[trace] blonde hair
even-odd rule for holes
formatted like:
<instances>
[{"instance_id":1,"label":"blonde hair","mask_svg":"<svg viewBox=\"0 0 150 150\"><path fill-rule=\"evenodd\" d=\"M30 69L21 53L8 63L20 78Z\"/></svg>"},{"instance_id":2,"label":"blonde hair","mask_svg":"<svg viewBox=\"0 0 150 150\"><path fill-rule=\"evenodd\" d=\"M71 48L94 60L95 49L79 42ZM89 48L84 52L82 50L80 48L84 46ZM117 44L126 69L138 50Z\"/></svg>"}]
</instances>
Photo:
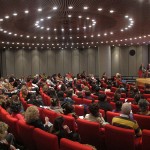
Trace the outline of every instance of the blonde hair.
<instances>
[{"instance_id":1,"label":"blonde hair","mask_svg":"<svg viewBox=\"0 0 150 150\"><path fill-rule=\"evenodd\" d=\"M6 134L5 132L8 130L8 125L5 123L0 121L0 140L3 140L5 138Z\"/></svg>"},{"instance_id":2,"label":"blonde hair","mask_svg":"<svg viewBox=\"0 0 150 150\"><path fill-rule=\"evenodd\" d=\"M35 121L35 120L39 119L39 111L37 107L35 106L31 106L29 107L28 107L25 113L25 118L26 122L30 124L30 123Z\"/></svg>"}]
</instances>

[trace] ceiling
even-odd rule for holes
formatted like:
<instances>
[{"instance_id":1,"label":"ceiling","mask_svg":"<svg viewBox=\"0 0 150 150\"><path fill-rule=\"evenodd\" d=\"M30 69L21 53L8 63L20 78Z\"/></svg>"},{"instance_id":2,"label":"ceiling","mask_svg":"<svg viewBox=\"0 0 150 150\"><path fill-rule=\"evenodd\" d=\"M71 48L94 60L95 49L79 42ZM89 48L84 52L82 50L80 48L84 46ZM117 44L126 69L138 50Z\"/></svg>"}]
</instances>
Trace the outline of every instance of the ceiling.
<instances>
[{"instance_id":1,"label":"ceiling","mask_svg":"<svg viewBox=\"0 0 150 150\"><path fill-rule=\"evenodd\" d=\"M106 44L118 46L129 45L135 45L150 44L150 0L0 0L0 48L14 48L18 49L25 48L32 49L36 48L43 49L62 49L85 48L96 47L99 45Z\"/></svg>"}]
</instances>

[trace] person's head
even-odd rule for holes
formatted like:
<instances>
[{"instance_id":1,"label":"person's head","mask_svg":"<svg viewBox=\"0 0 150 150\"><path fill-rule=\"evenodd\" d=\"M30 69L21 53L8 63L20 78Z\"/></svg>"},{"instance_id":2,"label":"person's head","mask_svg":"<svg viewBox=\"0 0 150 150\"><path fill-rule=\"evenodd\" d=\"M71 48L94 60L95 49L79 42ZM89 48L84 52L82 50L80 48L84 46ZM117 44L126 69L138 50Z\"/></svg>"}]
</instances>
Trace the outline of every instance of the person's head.
<instances>
[{"instance_id":1,"label":"person's head","mask_svg":"<svg viewBox=\"0 0 150 150\"><path fill-rule=\"evenodd\" d=\"M51 106L53 106L54 107L59 105L59 101L58 98L52 98L51 101Z\"/></svg>"},{"instance_id":2,"label":"person's head","mask_svg":"<svg viewBox=\"0 0 150 150\"><path fill-rule=\"evenodd\" d=\"M57 96L59 98L64 98L64 92L62 91L58 91Z\"/></svg>"},{"instance_id":3,"label":"person's head","mask_svg":"<svg viewBox=\"0 0 150 150\"><path fill-rule=\"evenodd\" d=\"M70 113L73 113L74 111L74 107L69 103L67 103L63 106L64 110L64 114L66 114L66 115Z\"/></svg>"},{"instance_id":4,"label":"person's head","mask_svg":"<svg viewBox=\"0 0 150 150\"><path fill-rule=\"evenodd\" d=\"M85 91L89 91L89 90L88 86L84 86L83 90Z\"/></svg>"},{"instance_id":5,"label":"person's head","mask_svg":"<svg viewBox=\"0 0 150 150\"><path fill-rule=\"evenodd\" d=\"M122 114L129 115L131 111L131 104L129 103L126 103L122 104L121 110Z\"/></svg>"},{"instance_id":6,"label":"person's head","mask_svg":"<svg viewBox=\"0 0 150 150\"><path fill-rule=\"evenodd\" d=\"M114 104L116 104L116 109L117 111L121 111L122 103L121 101L118 101Z\"/></svg>"},{"instance_id":7,"label":"person's head","mask_svg":"<svg viewBox=\"0 0 150 150\"><path fill-rule=\"evenodd\" d=\"M114 96L114 100L115 102L120 101L121 95L122 94L116 93Z\"/></svg>"},{"instance_id":8,"label":"person's head","mask_svg":"<svg viewBox=\"0 0 150 150\"><path fill-rule=\"evenodd\" d=\"M91 92L89 91L85 91L85 96L90 96L91 94Z\"/></svg>"},{"instance_id":9,"label":"person's head","mask_svg":"<svg viewBox=\"0 0 150 150\"><path fill-rule=\"evenodd\" d=\"M77 92L78 99L79 98L83 98L83 96L82 92Z\"/></svg>"},{"instance_id":10,"label":"person's head","mask_svg":"<svg viewBox=\"0 0 150 150\"><path fill-rule=\"evenodd\" d=\"M1 121L0 122L0 140L4 140L7 134L8 126L7 124Z\"/></svg>"},{"instance_id":11,"label":"person's head","mask_svg":"<svg viewBox=\"0 0 150 150\"><path fill-rule=\"evenodd\" d=\"M68 90L66 94L68 95L66 96L71 98L72 96L72 91L70 90Z\"/></svg>"},{"instance_id":12,"label":"person's head","mask_svg":"<svg viewBox=\"0 0 150 150\"><path fill-rule=\"evenodd\" d=\"M55 118L54 122L53 127L55 131L58 131L63 129L64 118L62 116L58 116L60 117Z\"/></svg>"},{"instance_id":13,"label":"person's head","mask_svg":"<svg viewBox=\"0 0 150 150\"><path fill-rule=\"evenodd\" d=\"M4 94L4 89L1 88L0 91L0 95Z\"/></svg>"},{"instance_id":14,"label":"person's head","mask_svg":"<svg viewBox=\"0 0 150 150\"><path fill-rule=\"evenodd\" d=\"M95 88L95 92L99 92L100 89L97 85Z\"/></svg>"},{"instance_id":15,"label":"person's head","mask_svg":"<svg viewBox=\"0 0 150 150\"><path fill-rule=\"evenodd\" d=\"M134 98L135 101L138 105L139 100L141 99L141 95L140 94L136 94Z\"/></svg>"},{"instance_id":16,"label":"person's head","mask_svg":"<svg viewBox=\"0 0 150 150\"><path fill-rule=\"evenodd\" d=\"M99 105L96 103L91 103L89 106L89 111L93 116L98 117L99 115Z\"/></svg>"},{"instance_id":17,"label":"person's head","mask_svg":"<svg viewBox=\"0 0 150 150\"><path fill-rule=\"evenodd\" d=\"M35 106L32 106L28 107L25 113L25 119L27 123L30 123L36 121L38 118L39 120L39 111L37 107Z\"/></svg>"},{"instance_id":18,"label":"person's head","mask_svg":"<svg viewBox=\"0 0 150 150\"><path fill-rule=\"evenodd\" d=\"M105 101L106 99L106 95L105 94L101 94L98 96L98 100L101 101Z\"/></svg>"},{"instance_id":19,"label":"person's head","mask_svg":"<svg viewBox=\"0 0 150 150\"><path fill-rule=\"evenodd\" d=\"M148 111L149 107L149 102L145 99L140 99L138 103L139 108L141 112L145 112Z\"/></svg>"},{"instance_id":20,"label":"person's head","mask_svg":"<svg viewBox=\"0 0 150 150\"><path fill-rule=\"evenodd\" d=\"M23 95L27 95L28 94L28 90L26 86L24 84L21 89L21 91Z\"/></svg>"},{"instance_id":21,"label":"person's head","mask_svg":"<svg viewBox=\"0 0 150 150\"><path fill-rule=\"evenodd\" d=\"M49 96L52 98L56 97L56 93L55 89L48 89L47 94Z\"/></svg>"}]
</instances>

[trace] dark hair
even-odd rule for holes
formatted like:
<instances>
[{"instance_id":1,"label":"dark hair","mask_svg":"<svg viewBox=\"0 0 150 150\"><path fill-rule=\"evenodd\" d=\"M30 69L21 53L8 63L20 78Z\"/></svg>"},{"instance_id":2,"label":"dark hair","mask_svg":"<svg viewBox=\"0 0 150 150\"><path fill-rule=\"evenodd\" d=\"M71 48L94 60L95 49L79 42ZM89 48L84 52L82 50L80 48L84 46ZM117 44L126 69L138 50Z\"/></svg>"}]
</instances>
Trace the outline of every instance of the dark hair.
<instances>
[{"instance_id":1,"label":"dark hair","mask_svg":"<svg viewBox=\"0 0 150 150\"><path fill-rule=\"evenodd\" d=\"M91 92L89 91L85 91L85 96L90 96L91 94Z\"/></svg>"},{"instance_id":2,"label":"dark hair","mask_svg":"<svg viewBox=\"0 0 150 150\"><path fill-rule=\"evenodd\" d=\"M10 107L12 112L15 113L19 113L21 110L21 104L18 100L17 102L14 101L12 102Z\"/></svg>"},{"instance_id":3,"label":"dark hair","mask_svg":"<svg viewBox=\"0 0 150 150\"><path fill-rule=\"evenodd\" d=\"M122 94L116 93L114 96L114 100L115 102L120 101L121 95Z\"/></svg>"},{"instance_id":4,"label":"dark hair","mask_svg":"<svg viewBox=\"0 0 150 150\"><path fill-rule=\"evenodd\" d=\"M48 89L47 94L48 96L52 98L56 97L56 91L53 89Z\"/></svg>"},{"instance_id":5,"label":"dark hair","mask_svg":"<svg viewBox=\"0 0 150 150\"><path fill-rule=\"evenodd\" d=\"M70 113L73 113L74 112L74 108L70 103L66 103L63 108L64 108L64 114L66 114L66 115Z\"/></svg>"},{"instance_id":6,"label":"dark hair","mask_svg":"<svg viewBox=\"0 0 150 150\"><path fill-rule=\"evenodd\" d=\"M106 97L106 95L105 94L101 94L98 96L98 100L101 101L105 101Z\"/></svg>"},{"instance_id":7,"label":"dark hair","mask_svg":"<svg viewBox=\"0 0 150 150\"><path fill-rule=\"evenodd\" d=\"M115 103L116 107L116 111L119 112L121 111L122 103L121 101L118 101Z\"/></svg>"},{"instance_id":8,"label":"dark hair","mask_svg":"<svg viewBox=\"0 0 150 150\"><path fill-rule=\"evenodd\" d=\"M89 106L89 110L92 115L96 117L100 116L99 115L99 107L97 103L91 103Z\"/></svg>"},{"instance_id":9,"label":"dark hair","mask_svg":"<svg viewBox=\"0 0 150 150\"><path fill-rule=\"evenodd\" d=\"M146 99L140 99L138 103L140 111L143 112L144 112L148 109L149 103Z\"/></svg>"},{"instance_id":10,"label":"dark hair","mask_svg":"<svg viewBox=\"0 0 150 150\"><path fill-rule=\"evenodd\" d=\"M69 90L69 92L68 90L66 94L68 95L65 97L70 97L71 99L72 95L72 91Z\"/></svg>"},{"instance_id":11,"label":"dark hair","mask_svg":"<svg viewBox=\"0 0 150 150\"><path fill-rule=\"evenodd\" d=\"M51 106L58 106L59 102L60 101L56 98L52 98L51 101Z\"/></svg>"},{"instance_id":12,"label":"dark hair","mask_svg":"<svg viewBox=\"0 0 150 150\"><path fill-rule=\"evenodd\" d=\"M62 116L58 116L60 117L55 118L53 126L53 129L56 131L62 130L63 128L64 118Z\"/></svg>"}]
</instances>

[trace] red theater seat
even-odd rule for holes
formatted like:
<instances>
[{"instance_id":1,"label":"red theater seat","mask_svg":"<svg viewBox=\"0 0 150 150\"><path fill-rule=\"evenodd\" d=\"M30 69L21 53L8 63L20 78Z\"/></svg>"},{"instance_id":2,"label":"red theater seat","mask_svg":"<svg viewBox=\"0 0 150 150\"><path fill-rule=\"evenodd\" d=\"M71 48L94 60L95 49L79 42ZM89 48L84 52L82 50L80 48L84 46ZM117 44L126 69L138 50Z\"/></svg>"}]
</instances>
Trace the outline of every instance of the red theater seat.
<instances>
[{"instance_id":1,"label":"red theater seat","mask_svg":"<svg viewBox=\"0 0 150 150\"><path fill-rule=\"evenodd\" d=\"M27 124L25 124L27 123L20 120L18 122L18 133L21 141L23 145L29 149L30 150L35 150L35 143L33 141L33 133L34 127Z\"/></svg>"},{"instance_id":2,"label":"red theater seat","mask_svg":"<svg viewBox=\"0 0 150 150\"><path fill-rule=\"evenodd\" d=\"M135 135L135 134L134 130L130 129L126 129L110 125L106 125L105 128L105 138L106 146L107 150L136 150L134 149L138 148L140 142L140 138L136 138Z\"/></svg>"},{"instance_id":3,"label":"red theater seat","mask_svg":"<svg viewBox=\"0 0 150 150\"><path fill-rule=\"evenodd\" d=\"M80 133L81 138L81 142L85 144L87 143L92 145L98 148L98 149L104 145L104 133L103 135L104 131L102 127L101 129L99 123L93 122L87 120L81 119L77 119L78 131L79 135Z\"/></svg>"},{"instance_id":4,"label":"red theater seat","mask_svg":"<svg viewBox=\"0 0 150 150\"><path fill-rule=\"evenodd\" d=\"M33 140L35 144L36 150L59 150L58 144L58 140L57 136L50 133L44 131L38 128L35 128L33 132Z\"/></svg>"},{"instance_id":5,"label":"red theater seat","mask_svg":"<svg viewBox=\"0 0 150 150\"><path fill-rule=\"evenodd\" d=\"M87 145L80 144L79 142L75 142L64 138L62 138L60 142L60 150L93 150L93 148Z\"/></svg>"},{"instance_id":6,"label":"red theater seat","mask_svg":"<svg viewBox=\"0 0 150 150\"><path fill-rule=\"evenodd\" d=\"M150 142L149 144L150 140L150 130L143 130L142 135L142 150L150 150Z\"/></svg>"},{"instance_id":7,"label":"red theater seat","mask_svg":"<svg viewBox=\"0 0 150 150\"><path fill-rule=\"evenodd\" d=\"M77 96L73 96L72 98L75 102L75 104L79 104L77 105L83 104L83 99L81 98L75 97Z\"/></svg>"},{"instance_id":8,"label":"red theater seat","mask_svg":"<svg viewBox=\"0 0 150 150\"><path fill-rule=\"evenodd\" d=\"M133 116L134 118L138 123L140 128L142 129L146 129L150 130L150 116L147 116L138 114L134 114Z\"/></svg>"},{"instance_id":9,"label":"red theater seat","mask_svg":"<svg viewBox=\"0 0 150 150\"><path fill-rule=\"evenodd\" d=\"M79 106L81 105L74 105L74 109L76 114L79 116L83 116L84 114L84 106L83 105Z\"/></svg>"},{"instance_id":10,"label":"red theater seat","mask_svg":"<svg viewBox=\"0 0 150 150\"><path fill-rule=\"evenodd\" d=\"M107 111L106 113L107 123L108 121L111 125L113 117L121 115L119 114L121 113L110 112L112 111Z\"/></svg>"}]
</instances>

